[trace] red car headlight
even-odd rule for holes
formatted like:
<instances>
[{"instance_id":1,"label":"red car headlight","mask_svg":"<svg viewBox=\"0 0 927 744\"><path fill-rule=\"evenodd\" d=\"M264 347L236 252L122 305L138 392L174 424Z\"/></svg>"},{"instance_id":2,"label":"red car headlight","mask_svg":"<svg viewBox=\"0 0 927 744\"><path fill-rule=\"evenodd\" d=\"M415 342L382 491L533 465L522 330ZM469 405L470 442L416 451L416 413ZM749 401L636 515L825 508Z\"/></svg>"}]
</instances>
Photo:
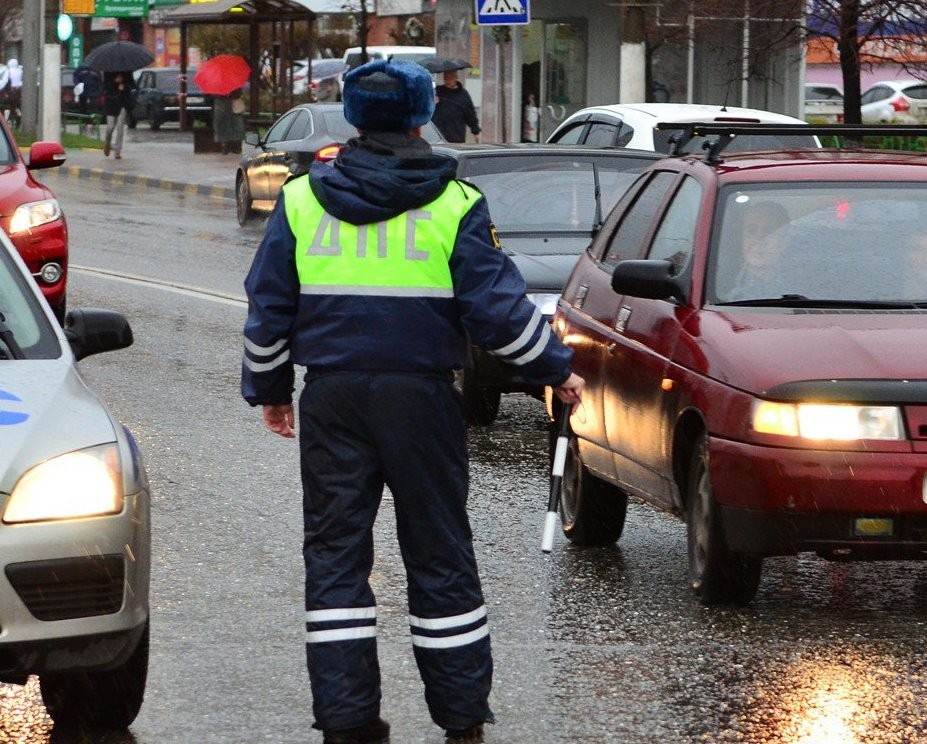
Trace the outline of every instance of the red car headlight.
<instances>
[{"instance_id":1,"label":"red car headlight","mask_svg":"<svg viewBox=\"0 0 927 744\"><path fill-rule=\"evenodd\" d=\"M10 221L10 233L14 235L18 233L25 232L42 225L60 219L62 214L59 203L56 199L46 199L44 200L22 204L15 210Z\"/></svg>"},{"instance_id":2,"label":"red car headlight","mask_svg":"<svg viewBox=\"0 0 927 744\"><path fill-rule=\"evenodd\" d=\"M843 404L785 403L760 400L754 403L752 414L752 428L759 433L822 440L852 441L857 440L905 440L900 409L893 406L853 405Z\"/></svg>"}]
</instances>

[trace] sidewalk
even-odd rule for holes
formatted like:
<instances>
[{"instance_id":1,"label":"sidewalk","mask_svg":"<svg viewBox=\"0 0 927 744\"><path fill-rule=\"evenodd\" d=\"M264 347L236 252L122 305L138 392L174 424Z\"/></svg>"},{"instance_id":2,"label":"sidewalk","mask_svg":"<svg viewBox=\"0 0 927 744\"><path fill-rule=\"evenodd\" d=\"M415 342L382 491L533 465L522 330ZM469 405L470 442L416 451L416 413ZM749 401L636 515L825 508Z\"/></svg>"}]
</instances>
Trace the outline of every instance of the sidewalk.
<instances>
[{"instance_id":1,"label":"sidewalk","mask_svg":"<svg viewBox=\"0 0 927 744\"><path fill-rule=\"evenodd\" d=\"M127 129L121 160L116 160L112 155L105 157L100 149L68 149L66 162L59 168L42 172L39 177L56 172L61 177L78 178L151 188L158 188L215 197L234 199L236 169L241 156L237 154L205 153L194 153L192 133L180 133L168 140L161 138L157 141L145 140L145 134Z\"/></svg>"}]
</instances>

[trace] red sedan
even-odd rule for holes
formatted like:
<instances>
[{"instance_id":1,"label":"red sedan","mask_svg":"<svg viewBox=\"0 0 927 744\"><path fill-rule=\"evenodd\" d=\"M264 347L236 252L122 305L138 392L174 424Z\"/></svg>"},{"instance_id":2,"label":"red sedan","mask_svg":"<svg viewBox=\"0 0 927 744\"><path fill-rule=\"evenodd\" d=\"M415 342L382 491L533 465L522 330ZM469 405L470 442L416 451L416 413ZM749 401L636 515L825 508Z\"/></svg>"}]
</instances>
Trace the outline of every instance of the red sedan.
<instances>
[{"instance_id":1,"label":"red sedan","mask_svg":"<svg viewBox=\"0 0 927 744\"><path fill-rule=\"evenodd\" d=\"M686 519L691 584L705 603L747 603L756 595L764 557L809 552L834 560L925 559L927 550L927 163L922 154L824 150L725 153L718 146L704 157L670 157L651 166L623 197L573 271L553 323L558 334L575 352L575 370L588 381L582 404L574 413L560 509L565 533L576 544L608 544L621 538L629 496Z\"/></svg>"},{"instance_id":2,"label":"red sedan","mask_svg":"<svg viewBox=\"0 0 927 744\"><path fill-rule=\"evenodd\" d=\"M18 148L5 118L0 115L0 227L8 234L59 320L63 323L66 305L66 288L68 257L68 232L65 217L57 200L50 190L33 178L30 171L59 166L65 161L66 154L61 145L53 142L36 142L31 146L27 162Z\"/></svg>"}]
</instances>

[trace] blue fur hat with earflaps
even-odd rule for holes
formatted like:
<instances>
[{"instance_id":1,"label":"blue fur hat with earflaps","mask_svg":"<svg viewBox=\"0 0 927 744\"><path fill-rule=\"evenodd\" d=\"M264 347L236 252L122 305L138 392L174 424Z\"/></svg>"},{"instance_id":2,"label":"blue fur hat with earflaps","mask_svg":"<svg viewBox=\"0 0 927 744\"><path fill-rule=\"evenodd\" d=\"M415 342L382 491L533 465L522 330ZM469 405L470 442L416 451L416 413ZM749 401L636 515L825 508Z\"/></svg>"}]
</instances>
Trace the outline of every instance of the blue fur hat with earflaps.
<instances>
[{"instance_id":1,"label":"blue fur hat with earflaps","mask_svg":"<svg viewBox=\"0 0 927 744\"><path fill-rule=\"evenodd\" d=\"M344 114L347 121L360 130L386 132L405 132L423 125L431 119L435 106L435 94L431 75L424 67L414 62L403 61L373 60L345 74L343 93Z\"/></svg>"}]
</instances>

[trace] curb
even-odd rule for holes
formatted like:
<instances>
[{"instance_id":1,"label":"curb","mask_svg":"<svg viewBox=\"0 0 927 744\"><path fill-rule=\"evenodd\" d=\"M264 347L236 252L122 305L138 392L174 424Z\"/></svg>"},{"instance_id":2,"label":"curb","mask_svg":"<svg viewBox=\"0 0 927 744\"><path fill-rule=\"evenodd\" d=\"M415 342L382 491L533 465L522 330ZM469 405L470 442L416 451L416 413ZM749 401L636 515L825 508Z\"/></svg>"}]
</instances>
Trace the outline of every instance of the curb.
<instances>
[{"instance_id":1,"label":"curb","mask_svg":"<svg viewBox=\"0 0 927 744\"><path fill-rule=\"evenodd\" d=\"M156 188L215 198L235 199L236 195L234 187L202 184L195 184L129 173L86 167L62 165L53 172L62 177L83 179L95 182L110 183L117 186L128 185L135 185L147 188Z\"/></svg>"}]
</instances>

